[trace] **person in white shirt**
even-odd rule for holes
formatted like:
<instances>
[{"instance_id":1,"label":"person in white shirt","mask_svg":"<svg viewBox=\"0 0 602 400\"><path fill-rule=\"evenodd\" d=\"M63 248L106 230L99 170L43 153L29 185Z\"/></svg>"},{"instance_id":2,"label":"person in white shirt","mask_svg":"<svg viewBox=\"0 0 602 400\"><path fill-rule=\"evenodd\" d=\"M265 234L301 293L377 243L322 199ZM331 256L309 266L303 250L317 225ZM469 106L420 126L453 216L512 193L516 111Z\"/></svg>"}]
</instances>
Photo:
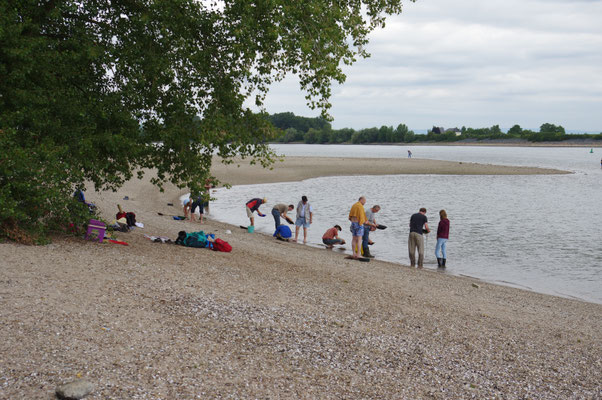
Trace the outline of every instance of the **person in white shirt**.
<instances>
[{"instance_id":1,"label":"person in white shirt","mask_svg":"<svg viewBox=\"0 0 602 400\"><path fill-rule=\"evenodd\" d=\"M303 227L303 231L304 237L303 243L307 243L307 230L313 221L313 209L308 201L308 198L303 194L302 199L297 206L297 211L295 225L295 236L294 241L297 242L298 238L300 227Z\"/></svg>"}]
</instances>

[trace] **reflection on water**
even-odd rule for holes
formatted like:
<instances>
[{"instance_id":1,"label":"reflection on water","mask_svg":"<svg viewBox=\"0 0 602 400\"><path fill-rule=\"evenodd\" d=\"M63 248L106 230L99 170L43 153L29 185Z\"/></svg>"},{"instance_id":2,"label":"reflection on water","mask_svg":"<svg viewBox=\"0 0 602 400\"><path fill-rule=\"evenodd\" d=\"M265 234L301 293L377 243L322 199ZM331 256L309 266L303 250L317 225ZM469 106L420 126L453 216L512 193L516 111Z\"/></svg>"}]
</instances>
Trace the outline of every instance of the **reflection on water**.
<instances>
[{"instance_id":1,"label":"reflection on water","mask_svg":"<svg viewBox=\"0 0 602 400\"><path fill-rule=\"evenodd\" d=\"M328 177L311 179L301 182L238 186L217 191L211 210L213 218L238 225L248 223L244 208L245 201L253 197L267 197L269 201L262 209L267 218L256 218L256 230L271 234L274 228L271 207L277 203L296 204L302 195L307 195L314 209L314 222L309 231L309 241L318 245L325 230L337 223L343 227L342 237L350 241L348 210L361 194L367 197L366 208L378 203L383 208L377 215L377 222L389 226L386 230L373 232L370 237L376 242L370 249L379 259L408 264L407 243L409 217L421 207L427 207L430 227L434 232L426 238L426 268L436 268L434 249L439 210L445 208L451 222L450 239L448 243L448 273L477 277L489 281L602 303L602 171L585 148L522 148L438 147L412 147L415 158L425 152L430 158L515 165L534 165L573 170L576 174L527 176L469 176L407 175ZM279 145L276 151L290 155L353 156L362 146L311 146ZM371 146L371 157L394 157L396 153L402 156L406 149L395 146Z\"/></svg>"}]
</instances>

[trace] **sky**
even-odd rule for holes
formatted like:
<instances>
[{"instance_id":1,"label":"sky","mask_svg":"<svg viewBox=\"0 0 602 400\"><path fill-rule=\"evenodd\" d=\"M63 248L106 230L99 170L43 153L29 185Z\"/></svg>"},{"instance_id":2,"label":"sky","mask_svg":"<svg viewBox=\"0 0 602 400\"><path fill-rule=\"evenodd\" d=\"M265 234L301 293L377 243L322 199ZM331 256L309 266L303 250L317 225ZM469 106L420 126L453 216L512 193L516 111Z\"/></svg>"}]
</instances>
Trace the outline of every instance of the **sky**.
<instances>
[{"instance_id":1,"label":"sky","mask_svg":"<svg viewBox=\"0 0 602 400\"><path fill-rule=\"evenodd\" d=\"M385 28L372 32L367 50L372 56L344 69L348 80L342 85L334 85L330 113L334 119L332 126L337 129L348 127L356 129L404 124L417 132L436 126L448 128L465 126L475 128L498 125L505 131L517 123L524 129L538 130L543 123L561 125L568 131L601 133L602 129L602 0L419 0L415 3L406 0L402 14L388 18ZM298 115L312 117L320 114L308 106L294 76L272 86L265 104L266 112L273 113L290 111Z\"/></svg>"}]
</instances>

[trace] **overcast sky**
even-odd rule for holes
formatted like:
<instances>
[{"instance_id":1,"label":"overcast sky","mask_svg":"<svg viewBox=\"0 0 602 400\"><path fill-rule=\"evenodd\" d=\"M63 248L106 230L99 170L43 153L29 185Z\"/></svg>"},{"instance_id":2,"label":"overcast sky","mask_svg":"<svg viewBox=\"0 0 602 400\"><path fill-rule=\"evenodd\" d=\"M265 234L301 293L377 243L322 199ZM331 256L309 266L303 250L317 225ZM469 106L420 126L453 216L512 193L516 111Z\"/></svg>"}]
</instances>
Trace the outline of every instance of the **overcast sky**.
<instances>
[{"instance_id":1,"label":"overcast sky","mask_svg":"<svg viewBox=\"0 0 602 400\"><path fill-rule=\"evenodd\" d=\"M563 126L567 130L602 132L602 0L419 0L415 3L405 1L403 14L388 19L386 28L373 32L368 49L372 57L346 68L347 80L345 84L334 87L331 112L334 128L350 127L355 129L404 123L414 130L428 129L433 126L454 127L487 127L497 124L504 130L518 123L522 128L539 130L540 125L547 122ZM317 112L309 109L295 79L288 78L283 82L273 86L265 102L268 113L291 111L301 116L318 116Z\"/></svg>"}]
</instances>

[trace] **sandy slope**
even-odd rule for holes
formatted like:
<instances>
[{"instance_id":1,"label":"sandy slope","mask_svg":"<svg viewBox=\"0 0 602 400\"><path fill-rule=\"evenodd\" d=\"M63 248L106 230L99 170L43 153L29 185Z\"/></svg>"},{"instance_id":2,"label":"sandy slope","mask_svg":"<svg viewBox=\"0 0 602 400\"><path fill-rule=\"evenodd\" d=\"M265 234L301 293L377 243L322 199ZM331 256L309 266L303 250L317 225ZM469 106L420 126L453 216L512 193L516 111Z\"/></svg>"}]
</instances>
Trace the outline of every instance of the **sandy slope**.
<instances>
[{"instance_id":1,"label":"sandy slope","mask_svg":"<svg viewBox=\"0 0 602 400\"><path fill-rule=\"evenodd\" d=\"M116 211L116 203L135 212L146 228L118 236L131 246L87 242L77 238L57 238L52 245L37 248L0 243L0 399L52 398L55 387L80 375L96 385L90 399L327 398L442 398L599 398L602 394L602 306L524 291L378 261L366 264L343 259L340 253L276 240L213 221L204 224L176 221L156 213L177 214L181 211L168 205L184 192L168 187L167 193L160 193L145 181L130 182L117 193L87 194L109 219ZM232 243L232 254L148 242L142 234L176 236L179 229L210 231ZM279 170L253 174L253 183L290 174ZM251 178L230 179L234 184Z\"/></svg>"}]
</instances>

